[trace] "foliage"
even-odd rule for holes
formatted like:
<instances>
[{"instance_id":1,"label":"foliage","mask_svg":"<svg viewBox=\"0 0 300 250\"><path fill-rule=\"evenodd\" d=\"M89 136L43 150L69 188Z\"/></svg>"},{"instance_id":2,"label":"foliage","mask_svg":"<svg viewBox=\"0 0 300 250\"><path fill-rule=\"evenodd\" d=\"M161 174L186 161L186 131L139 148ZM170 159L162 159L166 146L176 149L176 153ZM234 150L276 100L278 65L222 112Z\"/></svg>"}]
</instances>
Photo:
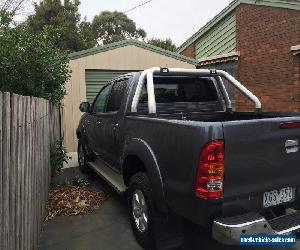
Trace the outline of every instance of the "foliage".
<instances>
[{"instance_id":1,"label":"foliage","mask_svg":"<svg viewBox=\"0 0 300 250\"><path fill-rule=\"evenodd\" d=\"M78 177L80 176L75 176L75 177L71 179L71 185L77 187L86 187L90 184L88 180L83 178Z\"/></svg>"},{"instance_id":2,"label":"foliage","mask_svg":"<svg viewBox=\"0 0 300 250\"><path fill-rule=\"evenodd\" d=\"M35 9L35 13L28 17L27 24L31 31L36 32L41 32L46 25L50 25L56 28L60 35L60 38L57 42L58 47L63 50L68 50L71 52L78 51L96 46L96 40L91 30L90 24L85 20L81 23L81 16L79 10L80 1L78 0L70 1L72 0L64 0L63 4L61 0L42 0L39 4L35 3L34 7Z\"/></svg>"},{"instance_id":3,"label":"foliage","mask_svg":"<svg viewBox=\"0 0 300 250\"><path fill-rule=\"evenodd\" d=\"M12 14L6 11L2 10L0 10L0 32L4 29L6 29L12 22L12 16L13 18ZM0 34L1 36L1 32Z\"/></svg>"},{"instance_id":4,"label":"foliage","mask_svg":"<svg viewBox=\"0 0 300 250\"><path fill-rule=\"evenodd\" d=\"M0 55L0 91L13 92L19 94L44 98L49 100L55 104L60 104L65 94L65 89L64 84L68 79L70 74L69 67L69 59L67 54L62 52L56 47L56 43L59 37L55 29L49 26L45 26L43 30L39 33L33 34L23 25L15 26L11 23L11 17L5 12L0 12L0 42L1 46Z\"/></svg>"},{"instance_id":5,"label":"foliage","mask_svg":"<svg viewBox=\"0 0 300 250\"><path fill-rule=\"evenodd\" d=\"M55 144L51 146L50 151L50 159L51 167L57 171L61 171L62 167L63 167L63 163L68 163L68 161L72 158L68 156L67 157L66 151L63 145L63 138L62 138L53 143Z\"/></svg>"},{"instance_id":6,"label":"foliage","mask_svg":"<svg viewBox=\"0 0 300 250\"><path fill-rule=\"evenodd\" d=\"M92 24L92 28L93 32L96 37L98 42L105 44L108 44L114 42L120 41L126 39L143 39L146 37L146 33L143 29L137 28L135 22L127 17L127 15L121 12L113 11L115 12L105 11L94 17Z\"/></svg>"},{"instance_id":7,"label":"foliage","mask_svg":"<svg viewBox=\"0 0 300 250\"><path fill-rule=\"evenodd\" d=\"M147 41L148 44L156 46L164 49L167 50L174 52L176 51L176 46L170 38L165 39L165 40L157 38L153 38Z\"/></svg>"},{"instance_id":8,"label":"foliage","mask_svg":"<svg viewBox=\"0 0 300 250\"><path fill-rule=\"evenodd\" d=\"M84 19L79 25L79 31L83 40L84 46L83 44L84 49L86 49L91 48L96 46L97 42L96 38L93 32L91 23L87 21Z\"/></svg>"},{"instance_id":9,"label":"foliage","mask_svg":"<svg viewBox=\"0 0 300 250\"><path fill-rule=\"evenodd\" d=\"M127 17L127 15L121 12L113 11L115 12L106 11L102 12L98 15L96 15L91 23L85 19L81 21L81 17L79 10L80 0L64 0L63 3L59 0L43 0L39 3L35 3L35 13L27 18L26 25L34 32L41 32L46 25L50 25L56 28L60 35L60 39L57 46L63 50L69 50L70 52L84 50L95 46L98 44L106 44L119 41L126 39L145 39L146 33L143 29L137 28L135 22Z\"/></svg>"}]
</instances>

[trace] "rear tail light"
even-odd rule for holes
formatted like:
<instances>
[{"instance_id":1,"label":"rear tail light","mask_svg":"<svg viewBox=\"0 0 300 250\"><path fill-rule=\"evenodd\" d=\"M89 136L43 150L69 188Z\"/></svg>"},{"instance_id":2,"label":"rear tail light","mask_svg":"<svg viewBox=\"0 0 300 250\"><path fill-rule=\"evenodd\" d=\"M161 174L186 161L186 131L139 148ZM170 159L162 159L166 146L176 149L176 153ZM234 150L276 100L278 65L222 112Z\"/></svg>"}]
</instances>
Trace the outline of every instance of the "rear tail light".
<instances>
[{"instance_id":1,"label":"rear tail light","mask_svg":"<svg viewBox=\"0 0 300 250\"><path fill-rule=\"evenodd\" d=\"M200 154L200 156L197 173L196 186L195 192L198 197L205 199L215 199L223 197L223 191L224 169L224 140L218 140L207 143L203 148Z\"/></svg>"},{"instance_id":2,"label":"rear tail light","mask_svg":"<svg viewBox=\"0 0 300 250\"><path fill-rule=\"evenodd\" d=\"M284 129L295 128L300 128L300 122L284 122L286 123L281 123L280 125L280 129Z\"/></svg>"}]
</instances>

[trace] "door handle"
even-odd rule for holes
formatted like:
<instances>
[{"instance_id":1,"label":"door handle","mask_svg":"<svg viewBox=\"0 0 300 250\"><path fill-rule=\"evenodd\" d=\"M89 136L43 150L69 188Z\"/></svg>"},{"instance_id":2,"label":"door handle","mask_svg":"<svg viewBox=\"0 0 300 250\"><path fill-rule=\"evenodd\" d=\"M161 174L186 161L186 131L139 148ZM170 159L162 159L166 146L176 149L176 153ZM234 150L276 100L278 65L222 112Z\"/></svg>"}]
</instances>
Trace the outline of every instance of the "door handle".
<instances>
[{"instance_id":1,"label":"door handle","mask_svg":"<svg viewBox=\"0 0 300 250\"><path fill-rule=\"evenodd\" d=\"M299 148L298 139L294 140L288 140L285 142L285 146L286 152L287 154L294 153L298 152Z\"/></svg>"},{"instance_id":2,"label":"door handle","mask_svg":"<svg viewBox=\"0 0 300 250\"><path fill-rule=\"evenodd\" d=\"M113 129L115 130L120 126L118 125L120 124L116 123L114 124L113 125Z\"/></svg>"},{"instance_id":3,"label":"door handle","mask_svg":"<svg viewBox=\"0 0 300 250\"><path fill-rule=\"evenodd\" d=\"M99 126L102 125L101 121L97 121L96 124L97 125Z\"/></svg>"}]
</instances>

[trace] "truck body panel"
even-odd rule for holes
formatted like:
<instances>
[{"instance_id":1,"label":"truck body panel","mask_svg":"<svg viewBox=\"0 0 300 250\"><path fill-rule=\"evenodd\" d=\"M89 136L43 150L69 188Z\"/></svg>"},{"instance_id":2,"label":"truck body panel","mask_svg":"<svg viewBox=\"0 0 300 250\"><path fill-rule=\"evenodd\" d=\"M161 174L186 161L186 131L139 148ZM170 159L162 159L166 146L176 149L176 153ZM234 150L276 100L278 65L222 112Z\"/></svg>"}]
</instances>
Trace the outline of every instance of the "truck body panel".
<instances>
[{"instance_id":1,"label":"truck body panel","mask_svg":"<svg viewBox=\"0 0 300 250\"><path fill-rule=\"evenodd\" d=\"M224 186L225 198L228 199L235 198L286 187L299 185L300 173L299 169L300 157L299 151L287 153L288 148L286 144L289 140L298 141L300 134L298 129L280 129L280 124L284 122L299 122L300 118L289 117L283 118L272 118L256 120L223 122L223 126L226 145L225 154L226 178Z\"/></svg>"},{"instance_id":2,"label":"truck body panel","mask_svg":"<svg viewBox=\"0 0 300 250\"><path fill-rule=\"evenodd\" d=\"M144 89L139 88L141 73L133 73L114 80L108 84L113 84L123 79L127 85L118 111L99 113L91 111L82 118L77 131L82 136L93 157L100 157L115 171L124 177L124 183L128 185L127 175L130 171L123 168L127 156L134 156L140 159L146 167L157 205L164 212L170 210L204 227L210 227L215 219L247 213L258 213L262 216L267 215L272 209L272 213L281 215L286 208L294 207L299 198L300 170L300 153L299 149L300 127L290 128L281 128L282 123L300 123L300 113L274 113L260 112L260 103L256 97L249 94L256 106L256 112L236 112L231 110L230 102L223 96L224 90L218 78L214 79L216 73L212 71L210 76L206 71L204 76L200 78L185 73L181 75L168 74L154 75L154 89L148 86L151 82L145 83ZM195 189L201 151L207 143L220 139L225 142L224 175L223 185L224 196L217 199L201 199L195 195ZM294 200L269 207L263 207L264 193L289 187L295 189ZM152 90L156 97L156 106L151 108L155 113L148 112L148 108L151 104L148 100ZM228 77L245 95L249 92L235 80ZM222 231L222 223L218 222L217 229ZM137 93L141 101L134 104ZM200 91L196 84L203 84ZM205 95L200 94L204 91Z\"/></svg>"}]
</instances>

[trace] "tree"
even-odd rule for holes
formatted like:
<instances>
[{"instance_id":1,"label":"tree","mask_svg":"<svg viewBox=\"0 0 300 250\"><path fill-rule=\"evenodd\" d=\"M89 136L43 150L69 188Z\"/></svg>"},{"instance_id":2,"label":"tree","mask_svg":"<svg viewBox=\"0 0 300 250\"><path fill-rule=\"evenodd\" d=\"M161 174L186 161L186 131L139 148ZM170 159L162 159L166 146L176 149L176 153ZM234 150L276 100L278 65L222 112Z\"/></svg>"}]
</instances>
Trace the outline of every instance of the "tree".
<instances>
[{"instance_id":1,"label":"tree","mask_svg":"<svg viewBox=\"0 0 300 250\"><path fill-rule=\"evenodd\" d=\"M61 0L44 0L37 4L36 2L34 6L35 12L33 15L29 16L27 22L28 27L34 32L41 32L46 25L51 25L58 30L60 35L60 39L57 46L63 50L77 51L85 49L90 48L96 45L96 40L91 31L90 24L85 20L81 23L81 16L79 10L80 1L78 0L70 1L72 0L64 0L63 4Z\"/></svg>"},{"instance_id":2,"label":"tree","mask_svg":"<svg viewBox=\"0 0 300 250\"><path fill-rule=\"evenodd\" d=\"M105 11L95 16L92 22L92 29L97 39L98 43L106 44L119 41L126 39L145 39L147 33L143 29L137 28L135 22L127 17L127 15L121 12L113 11L115 12Z\"/></svg>"},{"instance_id":3,"label":"tree","mask_svg":"<svg viewBox=\"0 0 300 250\"><path fill-rule=\"evenodd\" d=\"M167 50L174 52L176 51L176 46L170 38L165 39L165 40L157 38L153 38L147 41L148 44L156 46L164 49Z\"/></svg>"},{"instance_id":4,"label":"tree","mask_svg":"<svg viewBox=\"0 0 300 250\"><path fill-rule=\"evenodd\" d=\"M56 46L59 36L54 28L46 25L40 33L33 33L24 25L15 26L10 23L11 19L8 14L4 12L0 12L0 42L1 46L0 55L0 91L13 92L22 95L36 96L50 100L53 104L60 104L65 94L65 88L64 86L70 75L68 54L65 52L62 53Z\"/></svg>"},{"instance_id":5,"label":"tree","mask_svg":"<svg viewBox=\"0 0 300 250\"><path fill-rule=\"evenodd\" d=\"M97 42L96 38L93 32L91 23L87 21L84 19L79 25L79 33L80 33L84 43L84 46L86 49L91 48L96 46Z\"/></svg>"}]
</instances>

